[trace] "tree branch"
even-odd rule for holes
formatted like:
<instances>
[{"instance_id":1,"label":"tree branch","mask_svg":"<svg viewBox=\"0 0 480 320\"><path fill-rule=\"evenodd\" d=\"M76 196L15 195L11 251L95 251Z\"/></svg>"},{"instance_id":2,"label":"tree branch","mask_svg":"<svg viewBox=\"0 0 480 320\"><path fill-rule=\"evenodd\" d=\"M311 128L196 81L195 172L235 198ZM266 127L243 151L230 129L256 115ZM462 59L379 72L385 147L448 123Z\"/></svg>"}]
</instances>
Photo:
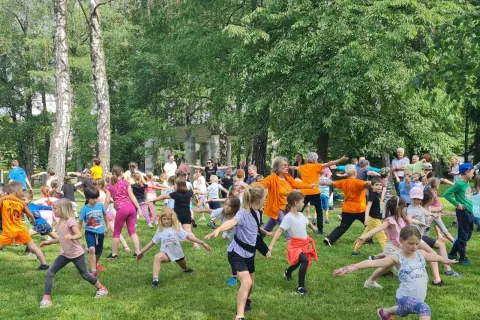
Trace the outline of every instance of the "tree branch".
<instances>
[{"instance_id":1,"label":"tree branch","mask_svg":"<svg viewBox=\"0 0 480 320\"><path fill-rule=\"evenodd\" d=\"M88 17L84 8L81 0L76 1L78 2L84 15L86 21L89 26L90 26L90 21Z\"/></svg>"},{"instance_id":2,"label":"tree branch","mask_svg":"<svg viewBox=\"0 0 480 320\"><path fill-rule=\"evenodd\" d=\"M27 32L26 27L24 26L21 20L18 15L4 5L2 4L0 4L0 6L1 6L11 14L13 15L19 24L25 36L28 34L26 34Z\"/></svg>"},{"instance_id":3,"label":"tree branch","mask_svg":"<svg viewBox=\"0 0 480 320\"><path fill-rule=\"evenodd\" d=\"M105 5L115 0L109 0L104 2L103 2L96 5L92 12L91 16L95 15L96 13L97 8L102 5Z\"/></svg>"},{"instance_id":4,"label":"tree branch","mask_svg":"<svg viewBox=\"0 0 480 320\"><path fill-rule=\"evenodd\" d=\"M245 0L243 0L243 2L236 8L235 9L229 16L226 22L225 26L229 25L232 18L235 13L239 10L245 6Z\"/></svg>"}]
</instances>

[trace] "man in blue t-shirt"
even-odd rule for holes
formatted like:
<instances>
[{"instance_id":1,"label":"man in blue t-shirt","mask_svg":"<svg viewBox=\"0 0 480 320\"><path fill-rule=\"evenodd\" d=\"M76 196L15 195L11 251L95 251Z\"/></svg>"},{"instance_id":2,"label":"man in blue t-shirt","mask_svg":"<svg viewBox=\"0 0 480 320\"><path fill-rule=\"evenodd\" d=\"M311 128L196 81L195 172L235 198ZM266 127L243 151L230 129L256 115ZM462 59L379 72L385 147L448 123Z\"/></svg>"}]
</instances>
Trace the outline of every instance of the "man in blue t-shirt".
<instances>
[{"instance_id":1,"label":"man in blue t-shirt","mask_svg":"<svg viewBox=\"0 0 480 320\"><path fill-rule=\"evenodd\" d=\"M13 159L11 163L11 169L9 175L9 182L12 181L16 181L22 183L23 187L23 191L27 190L27 185L30 190L32 190L32 188L29 181L26 173L24 169L19 167L19 163L18 160Z\"/></svg>"}]
</instances>

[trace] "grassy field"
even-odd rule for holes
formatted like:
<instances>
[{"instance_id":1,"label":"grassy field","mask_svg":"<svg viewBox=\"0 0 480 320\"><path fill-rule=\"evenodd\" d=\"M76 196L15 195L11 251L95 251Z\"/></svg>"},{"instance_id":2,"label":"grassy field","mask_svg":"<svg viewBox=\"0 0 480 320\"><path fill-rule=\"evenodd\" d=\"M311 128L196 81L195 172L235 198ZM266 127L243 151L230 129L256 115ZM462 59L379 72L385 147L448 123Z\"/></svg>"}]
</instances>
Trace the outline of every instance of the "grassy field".
<instances>
[{"instance_id":1,"label":"grassy field","mask_svg":"<svg viewBox=\"0 0 480 320\"><path fill-rule=\"evenodd\" d=\"M100 281L105 284L110 292L108 297L98 300L94 299L95 288L81 278L72 264L57 273L52 294L53 306L47 309L39 309L39 302L42 297L45 271L37 271L38 263L35 259L24 257L24 247L9 247L0 253L0 319L166 319L233 319L236 311L235 304L238 286L232 288L226 285L230 270L226 255L227 242L221 238L208 241L213 251L193 250L191 243L184 243L183 247L190 267L196 271L191 275L184 275L175 263L163 265L160 275L160 289L151 289L151 274L153 257L160 247L153 247L139 263L131 258L131 253L120 252L118 261L100 260L105 269L99 276ZM266 261L262 255L256 258L256 279L251 312L246 315L248 319L376 319L376 308L394 305L398 279L385 278L380 280L383 290L363 289L363 283L373 270L362 270L342 278L333 278L332 270L365 259L368 255L380 252L379 244L364 246L361 257L351 257L353 240L362 233L362 225L357 223L332 247L325 247L321 237L315 236L319 258L308 271L306 284L309 294L303 297L295 295L297 273L292 282L283 281L283 272L286 267L286 243L283 237L274 248L272 260ZM429 286L426 302L431 306L433 319L480 319L480 276L480 233L475 231L470 242L468 255L473 267L454 266L455 270L465 275L462 279L442 277L449 286L440 288ZM147 245L155 231L147 228L146 223L142 218L137 226L141 245ZM45 248L47 260L51 264L59 252L59 246L53 245ZM331 214L330 223L324 230L329 233L339 224L338 208ZM194 231L198 237L202 237L211 231L204 222ZM105 241L104 258L111 252L111 235ZM454 216L445 216L444 220L449 227ZM414 315L405 319L419 319ZM35 242L39 244L40 238L34 237ZM457 230L451 229L453 235Z\"/></svg>"}]
</instances>

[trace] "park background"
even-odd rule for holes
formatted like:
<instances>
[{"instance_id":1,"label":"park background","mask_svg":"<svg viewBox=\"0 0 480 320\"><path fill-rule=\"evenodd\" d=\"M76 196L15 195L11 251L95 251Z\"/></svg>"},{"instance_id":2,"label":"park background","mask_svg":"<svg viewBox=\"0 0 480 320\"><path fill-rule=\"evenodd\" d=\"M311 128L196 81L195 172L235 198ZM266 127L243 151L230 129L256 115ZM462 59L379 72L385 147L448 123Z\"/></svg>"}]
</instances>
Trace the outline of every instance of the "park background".
<instances>
[{"instance_id":1,"label":"park background","mask_svg":"<svg viewBox=\"0 0 480 320\"><path fill-rule=\"evenodd\" d=\"M0 166L7 170L11 159L17 158L29 174L52 168L61 179L65 170L74 171L90 166L93 156L100 155L106 173L112 164L126 165L133 160L145 167L146 155L153 160L152 169L158 174L165 160L163 151L175 152L176 158L196 162L218 154L197 153L196 128L205 128L219 140L218 157L226 164L229 138L233 163L243 159L256 164L262 174L268 173L271 155L283 155L291 159L298 153L317 151L322 162L341 155L365 156L378 166L388 163L397 147L405 147L407 156L429 152L435 159L437 172L442 173L451 155L461 155L477 163L480 159L480 112L478 108L479 31L478 1L362 0L353 1L211 0L84 0L0 0ZM140 264L123 253L118 262L105 261L106 271L99 277L110 288L110 298L94 302L90 288L69 266L58 275L54 292L55 307L40 312L47 318L223 319L233 318L236 290L226 286L229 270L225 253L227 244L221 239L212 241L213 253L198 252L185 245L186 254L196 275L184 278L173 264L164 267L159 291L150 291L152 249ZM318 240L320 260L308 273L307 286L312 295L301 298L294 295L294 284L283 282L285 241L277 245L272 262L257 258L258 275L251 319L298 318L313 319L374 319L376 308L393 304L398 279L382 279L383 291L363 290L362 285L370 271L365 271L337 280L331 276L334 269L359 260L350 256L352 244L362 228L358 223L334 248L324 248ZM25 258L21 247L0 252L0 317L8 319L38 318L44 274L33 270L37 262ZM478 268L454 267L466 276L462 279L445 279L449 288L429 288L428 301L436 319L480 319ZM468 250L473 266L480 264L478 232L474 234ZM138 225L142 245L154 234L141 220ZM59 248L46 248L48 262L57 256ZM379 250L377 245L364 247L364 257ZM195 232L200 236L210 231L203 224ZM337 225L335 209L327 233ZM177 141L178 130L182 130L188 143Z\"/></svg>"}]
</instances>

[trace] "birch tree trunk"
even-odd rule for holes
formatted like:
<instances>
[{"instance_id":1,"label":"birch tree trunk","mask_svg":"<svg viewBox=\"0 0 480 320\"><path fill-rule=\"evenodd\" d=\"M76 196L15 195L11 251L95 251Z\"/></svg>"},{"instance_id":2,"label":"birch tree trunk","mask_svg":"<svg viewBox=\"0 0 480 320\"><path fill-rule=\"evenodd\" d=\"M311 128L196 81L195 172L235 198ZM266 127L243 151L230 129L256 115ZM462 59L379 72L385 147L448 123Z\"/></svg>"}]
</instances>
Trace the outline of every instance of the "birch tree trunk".
<instances>
[{"instance_id":1,"label":"birch tree trunk","mask_svg":"<svg viewBox=\"0 0 480 320\"><path fill-rule=\"evenodd\" d=\"M110 121L109 87L106 74L104 48L103 43L103 37L101 28L98 4L97 0L88 0L88 4L90 13L90 52L92 64L92 70L96 95L96 99L98 111L97 119L98 151L98 156L101 160L101 164L104 174L110 172L110 144L111 140Z\"/></svg>"},{"instance_id":2,"label":"birch tree trunk","mask_svg":"<svg viewBox=\"0 0 480 320\"><path fill-rule=\"evenodd\" d=\"M55 38L56 85L56 91L57 95L56 106L56 114L53 133L51 139L48 160L48 167L54 169L59 180L59 184L62 185L65 173L66 161L66 152L70 129L71 115L72 92L70 82L68 49L67 38L67 0L54 0L54 6L56 27Z\"/></svg>"}]
</instances>

